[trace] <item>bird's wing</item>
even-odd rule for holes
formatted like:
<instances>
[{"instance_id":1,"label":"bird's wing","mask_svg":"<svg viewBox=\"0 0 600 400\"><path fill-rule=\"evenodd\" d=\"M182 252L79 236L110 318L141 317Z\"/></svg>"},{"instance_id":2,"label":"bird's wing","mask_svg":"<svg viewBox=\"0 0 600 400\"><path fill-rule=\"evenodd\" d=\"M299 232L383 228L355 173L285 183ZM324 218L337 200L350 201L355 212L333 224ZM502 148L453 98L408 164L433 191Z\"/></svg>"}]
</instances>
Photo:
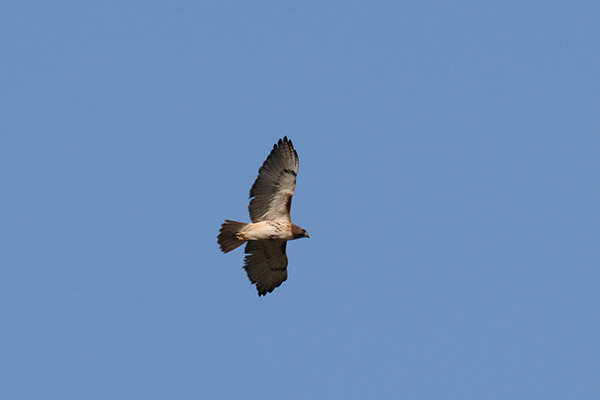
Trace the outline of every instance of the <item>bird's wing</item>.
<instances>
[{"instance_id":1,"label":"bird's wing","mask_svg":"<svg viewBox=\"0 0 600 400\"><path fill-rule=\"evenodd\" d=\"M287 278L287 268L288 260L285 252L286 248L286 241L264 240L266 241L249 241L245 248L245 264L244 268L251 283L256 285L259 296L266 295L282 284Z\"/></svg>"},{"instance_id":2,"label":"bird's wing","mask_svg":"<svg viewBox=\"0 0 600 400\"><path fill-rule=\"evenodd\" d=\"M250 198L249 211L252 222L257 222L267 220L286 219L290 219L291 200L295 187L299 164L298 156L291 141L285 137L279 140L259 170L259 174L250 191Z\"/></svg>"}]
</instances>

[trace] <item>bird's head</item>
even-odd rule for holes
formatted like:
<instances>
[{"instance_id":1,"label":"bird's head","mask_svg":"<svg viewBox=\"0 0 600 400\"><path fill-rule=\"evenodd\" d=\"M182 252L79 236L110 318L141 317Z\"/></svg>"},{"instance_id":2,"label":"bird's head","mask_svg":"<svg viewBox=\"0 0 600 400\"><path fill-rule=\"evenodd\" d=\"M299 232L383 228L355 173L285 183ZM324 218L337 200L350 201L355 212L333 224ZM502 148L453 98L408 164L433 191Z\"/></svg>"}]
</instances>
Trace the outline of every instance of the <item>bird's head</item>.
<instances>
[{"instance_id":1,"label":"bird's head","mask_svg":"<svg viewBox=\"0 0 600 400\"><path fill-rule=\"evenodd\" d=\"M296 225L293 225L292 230L292 232L294 239L302 238L304 237L309 238L309 236L306 230Z\"/></svg>"}]
</instances>

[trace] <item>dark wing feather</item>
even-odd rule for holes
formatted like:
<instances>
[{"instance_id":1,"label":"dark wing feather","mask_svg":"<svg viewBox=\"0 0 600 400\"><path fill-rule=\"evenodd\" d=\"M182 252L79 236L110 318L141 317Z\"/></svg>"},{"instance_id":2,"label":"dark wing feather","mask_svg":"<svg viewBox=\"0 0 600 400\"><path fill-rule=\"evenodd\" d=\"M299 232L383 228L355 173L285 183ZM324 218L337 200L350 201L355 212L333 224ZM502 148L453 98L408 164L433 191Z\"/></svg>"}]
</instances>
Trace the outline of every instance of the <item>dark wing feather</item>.
<instances>
[{"instance_id":1,"label":"dark wing feather","mask_svg":"<svg viewBox=\"0 0 600 400\"><path fill-rule=\"evenodd\" d=\"M256 285L259 296L266 295L282 284L287 278L287 266L288 260L285 252L286 248L286 241L265 240L267 241L249 241L244 249L246 254L244 268L251 283Z\"/></svg>"},{"instance_id":2,"label":"dark wing feather","mask_svg":"<svg viewBox=\"0 0 600 400\"><path fill-rule=\"evenodd\" d=\"M286 219L290 219L291 200L295 187L299 164L298 156L291 141L285 137L279 140L259 170L259 174L250 191L250 198L249 211L252 222L257 222L267 220Z\"/></svg>"}]
</instances>

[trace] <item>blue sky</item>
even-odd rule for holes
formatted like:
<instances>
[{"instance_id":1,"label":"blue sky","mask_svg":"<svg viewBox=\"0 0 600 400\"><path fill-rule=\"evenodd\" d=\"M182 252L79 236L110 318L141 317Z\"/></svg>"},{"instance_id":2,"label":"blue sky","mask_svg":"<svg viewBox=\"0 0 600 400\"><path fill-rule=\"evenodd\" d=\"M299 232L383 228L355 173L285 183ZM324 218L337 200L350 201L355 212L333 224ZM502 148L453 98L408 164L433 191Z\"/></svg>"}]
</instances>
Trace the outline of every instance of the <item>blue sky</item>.
<instances>
[{"instance_id":1,"label":"blue sky","mask_svg":"<svg viewBox=\"0 0 600 400\"><path fill-rule=\"evenodd\" d=\"M0 15L1 75L0 230L0 397L8 399L237 399L241 398L582 399L600 397L600 298L600 182L600 7L597 2L382 2L10 2ZM289 280L261 299L242 271L243 250L221 255L215 239L223 219L247 220L248 191L272 145L285 134L293 140L301 161L292 210L293 221L307 229L312 237L288 244Z\"/></svg>"}]
</instances>

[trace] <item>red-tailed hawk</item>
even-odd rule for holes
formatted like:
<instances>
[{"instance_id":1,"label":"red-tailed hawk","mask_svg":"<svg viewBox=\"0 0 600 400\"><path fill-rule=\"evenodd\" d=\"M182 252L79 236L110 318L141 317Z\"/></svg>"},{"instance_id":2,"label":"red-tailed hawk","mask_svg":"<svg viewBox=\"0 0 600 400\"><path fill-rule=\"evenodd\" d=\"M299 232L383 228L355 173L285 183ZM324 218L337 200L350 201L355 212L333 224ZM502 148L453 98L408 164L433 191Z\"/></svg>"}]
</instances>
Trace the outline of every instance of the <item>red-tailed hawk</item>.
<instances>
[{"instance_id":1,"label":"red-tailed hawk","mask_svg":"<svg viewBox=\"0 0 600 400\"><path fill-rule=\"evenodd\" d=\"M249 212L252 223L244 223L228 220L222 224L218 238L218 243L224 254L246 243L245 269L251 283L256 285L259 296L266 295L282 284L287 278L287 264L286 247L287 241L309 236L304 229L292 223L290 219L290 212L292 196L294 191L299 164L298 157L291 141L285 137L278 141L259 170L258 176L250 191L250 197Z\"/></svg>"}]
</instances>

